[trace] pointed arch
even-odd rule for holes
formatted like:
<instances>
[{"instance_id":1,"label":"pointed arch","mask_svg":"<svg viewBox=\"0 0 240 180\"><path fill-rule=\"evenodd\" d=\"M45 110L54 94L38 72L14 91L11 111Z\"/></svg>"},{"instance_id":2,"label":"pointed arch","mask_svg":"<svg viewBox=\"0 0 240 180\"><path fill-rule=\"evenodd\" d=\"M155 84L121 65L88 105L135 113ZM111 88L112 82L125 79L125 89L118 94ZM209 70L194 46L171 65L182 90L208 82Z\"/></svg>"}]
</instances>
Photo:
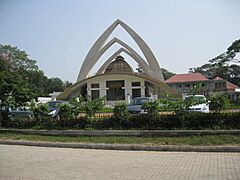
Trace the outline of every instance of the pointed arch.
<instances>
[{"instance_id":1,"label":"pointed arch","mask_svg":"<svg viewBox=\"0 0 240 180\"><path fill-rule=\"evenodd\" d=\"M134 57L133 59L138 63L147 71L149 71L149 66L146 62L138 53L125 43L119 39L115 37L116 38L114 38L110 41L103 47L101 49L98 53L97 55L97 59L101 59L100 58L113 44L117 43L124 47L124 48L128 50L128 52L130 52Z\"/></svg>"},{"instance_id":2,"label":"pointed arch","mask_svg":"<svg viewBox=\"0 0 240 180\"><path fill-rule=\"evenodd\" d=\"M130 27L120 20L116 20L112 25L108 27L105 31L98 39L91 48L86 57L83 63L79 73L77 81L79 81L87 77L88 74L93 66L94 66L101 56L101 48L106 41L107 39L112 33L117 26L118 25L122 26L134 40L137 44L143 53L149 65L149 70L148 68L149 75L161 81L165 80L163 78L162 72L158 63L154 55L151 50L141 37L132 29Z\"/></svg>"},{"instance_id":3,"label":"pointed arch","mask_svg":"<svg viewBox=\"0 0 240 180\"><path fill-rule=\"evenodd\" d=\"M99 74L105 73L104 72L107 67L112 61L116 56L123 52L125 52L127 54L133 59L142 67L143 67L144 72L147 72L147 69L144 68L146 68L142 63L141 59L140 59L124 48L121 48L115 52L112 56L111 55L107 61L105 61L105 62L99 69L96 74L98 75Z\"/></svg>"}]
</instances>

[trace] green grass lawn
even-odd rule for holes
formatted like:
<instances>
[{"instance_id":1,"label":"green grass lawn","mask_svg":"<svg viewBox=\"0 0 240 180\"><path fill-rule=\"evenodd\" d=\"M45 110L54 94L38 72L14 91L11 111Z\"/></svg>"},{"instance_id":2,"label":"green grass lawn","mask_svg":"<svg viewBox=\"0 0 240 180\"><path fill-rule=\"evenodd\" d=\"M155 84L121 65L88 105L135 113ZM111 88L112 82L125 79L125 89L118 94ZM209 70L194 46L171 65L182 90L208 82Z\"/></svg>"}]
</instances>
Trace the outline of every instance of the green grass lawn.
<instances>
[{"instance_id":1,"label":"green grass lawn","mask_svg":"<svg viewBox=\"0 0 240 180\"><path fill-rule=\"evenodd\" d=\"M120 144L134 144L157 145L236 145L240 146L240 135L211 135L197 136L175 137L137 137L115 136L92 137L82 136L77 137L61 136L53 136L35 135L31 135L15 133L7 133L4 132L0 133L0 139L3 140L23 140L38 141L61 142L66 142L89 143L98 143L115 144L113 143Z\"/></svg>"}]
</instances>

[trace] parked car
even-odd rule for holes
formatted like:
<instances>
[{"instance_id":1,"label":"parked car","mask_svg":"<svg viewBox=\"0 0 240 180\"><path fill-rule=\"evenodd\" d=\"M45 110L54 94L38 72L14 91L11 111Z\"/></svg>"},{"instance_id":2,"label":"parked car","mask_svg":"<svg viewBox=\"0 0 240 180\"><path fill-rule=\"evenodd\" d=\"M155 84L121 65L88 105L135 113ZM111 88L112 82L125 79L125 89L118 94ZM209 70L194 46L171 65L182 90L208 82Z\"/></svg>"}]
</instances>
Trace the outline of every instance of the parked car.
<instances>
[{"instance_id":1,"label":"parked car","mask_svg":"<svg viewBox=\"0 0 240 180\"><path fill-rule=\"evenodd\" d=\"M194 102L192 103L196 103L196 105L193 105L188 108L189 111L192 112L196 112L209 113L209 102L207 101L205 96L203 95L189 95L185 97L184 101L189 101L190 99Z\"/></svg>"},{"instance_id":2,"label":"parked car","mask_svg":"<svg viewBox=\"0 0 240 180\"><path fill-rule=\"evenodd\" d=\"M134 98L128 106L128 112L132 114L146 114L146 112L142 109L142 105L146 102L155 100L154 99L149 97L136 97L138 98Z\"/></svg>"},{"instance_id":3,"label":"parked car","mask_svg":"<svg viewBox=\"0 0 240 180\"><path fill-rule=\"evenodd\" d=\"M3 116L7 116L8 118L21 117L28 117L28 118L33 116L33 113L25 108L15 108L7 107L3 107L2 110Z\"/></svg>"},{"instance_id":4,"label":"parked car","mask_svg":"<svg viewBox=\"0 0 240 180\"><path fill-rule=\"evenodd\" d=\"M54 117L56 117L58 115L59 111L59 107L61 104L68 103L67 101L59 100L55 101L49 101L47 104L49 108L49 112L48 115Z\"/></svg>"}]
</instances>

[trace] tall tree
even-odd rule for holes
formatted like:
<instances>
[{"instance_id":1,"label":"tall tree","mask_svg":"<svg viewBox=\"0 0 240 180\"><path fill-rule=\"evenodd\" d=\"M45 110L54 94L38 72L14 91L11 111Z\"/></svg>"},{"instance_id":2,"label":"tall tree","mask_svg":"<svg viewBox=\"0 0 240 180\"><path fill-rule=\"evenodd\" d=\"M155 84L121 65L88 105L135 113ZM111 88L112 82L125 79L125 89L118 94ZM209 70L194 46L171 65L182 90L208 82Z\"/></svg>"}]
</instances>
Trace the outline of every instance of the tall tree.
<instances>
[{"instance_id":1,"label":"tall tree","mask_svg":"<svg viewBox=\"0 0 240 180\"><path fill-rule=\"evenodd\" d=\"M33 97L36 98L39 96L48 96L50 92L51 93L55 91L63 91L64 87L65 87L63 82L61 79L57 78L52 78L48 79L44 74L43 71L39 70L39 69L36 63L36 60L29 58L29 55L24 51L22 51L16 47L13 47L9 45L1 45L0 43L0 59L5 63L1 63L0 66L4 66L4 68L8 68L8 72L13 72L21 76L21 79L25 81L30 89L31 89Z\"/></svg>"},{"instance_id":2,"label":"tall tree","mask_svg":"<svg viewBox=\"0 0 240 180\"><path fill-rule=\"evenodd\" d=\"M209 78L214 78L218 76L227 80L239 86L240 86L240 59L239 61L238 56L240 53L240 39L233 42L230 47L227 48L227 51L208 61L208 63L196 68L190 68L190 72L198 72L203 74Z\"/></svg>"},{"instance_id":3,"label":"tall tree","mask_svg":"<svg viewBox=\"0 0 240 180\"><path fill-rule=\"evenodd\" d=\"M0 58L5 61L6 61L11 65L10 67L12 71L17 71L20 73L24 73L25 71L32 70L38 70L38 66L36 64L36 60L30 59L28 54L24 51L22 51L16 47L13 47L9 45L1 45L0 43Z\"/></svg>"},{"instance_id":4,"label":"tall tree","mask_svg":"<svg viewBox=\"0 0 240 180\"><path fill-rule=\"evenodd\" d=\"M26 105L26 103L32 99L33 95L31 90L28 85L28 83L23 79L21 75L14 71L13 70L9 60L4 57L0 55L0 125L1 127L2 117L2 107L17 107Z\"/></svg>"},{"instance_id":5,"label":"tall tree","mask_svg":"<svg viewBox=\"0 0 240 180\"><path fill-rule=\"evenodd\" d=\"M48 93L51 93L55 91L55 92L59 92L64 90L64 83L61 79L57 78L51 78L49 79L48 80L48 87L47 89Z\"/></svg>"}]
</instances>

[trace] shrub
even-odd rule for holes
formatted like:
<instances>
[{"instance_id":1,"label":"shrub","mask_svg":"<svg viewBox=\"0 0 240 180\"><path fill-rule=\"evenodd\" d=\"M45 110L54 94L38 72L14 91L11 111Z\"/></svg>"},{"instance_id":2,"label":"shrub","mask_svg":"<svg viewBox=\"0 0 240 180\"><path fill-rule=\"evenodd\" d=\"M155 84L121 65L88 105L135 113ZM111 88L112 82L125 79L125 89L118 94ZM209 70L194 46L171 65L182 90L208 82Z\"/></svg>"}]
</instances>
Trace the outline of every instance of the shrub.
<instances>
[{"instance_id":1,"label":"shrub","mask_svg":"<svg viewBox=\"0 0 240 180\"><path fill-rule=\"evenodd\" d=\"M220 113L220 111L224 110L229 105L229 101L227 97L224 95L218 95L210 97L210 109L216 113Z\"/></svg>"},{"instance_id":2,"label":"shrub","mask_svg":"<svg viewBox=\"0 0 240 180\"><path fill-rule=\"evenodd\" d=\"M127 104L123 103L122 103L115 105L115 106L113 110L113 119L116 120L115 125L120 126L122 126L124 122L128 120L130 116L129 112L128 111Z\"/></svg>"},{"instance_id":3,"label":"shrub","mask_svg":"<svg viewBox=\"0 0 240 180\"><path fill-rule=\"evenodd\" d=\"M46 104L39 104L32 102L31 101L30 108L30 109L33 113L34 117L40 121L41 121L44 116L48 116L47 115L49 111L48 105Z\"/></svg>"},{"instance_id":4,"label":"shrub","mask_svg":"<svg viewBox=\"0 0 240 180\"><path fill-rule=\"evenodd\" d=\"M154 125L158 122L160 121L160 116L158 111L159 107L159 103L156 101L147 101L149 102L145 102L142 106L143 111L147 113L142 115L143 118L145 118L140 120L145 123L145 128L150 129L154 128Z\"/></svg>"},{"instance_id":5,"label":"shrub","mask_svg":"<svg viewBox=\"0 0 240 180\"><path fill-rule=\"evenodd\" d=\"M88 97L85 98L81 96L77 97L79 98L71 99L70 104L72 104L75 111L75 115L77 115L82 111L86 113L86 117L89 118L93 117L97 111L103 109L105 100L105 97L103 97L92 100Z\"/></svg>"},{"instance_id":6,"label":"shrub","mask_svg":"<svg viewBox=\"0 0 240 180\"><path fill-rule=\"evenodd\" d=\"M88 99L84 104L83 109L85 110L86 116L91 118L91 117L95 116L95 113L100 110L104 107L104 98L96 98L98 99L90 100Z\"/></svg>"},{"instance_id":7,"label":"shrub","mask_svg":"<svg viewBox=\"0 0 240 180\"><path fill-rule=\"evenodd\" d=\"M142 106L142 109L147 113L147 117L152 120L159 116L158 109L159 109L159 105L157 101L147 101L149 102L145 102Z\"/></svg>"},{"instance_id":8,"label":"shrub","mask_svg":"<svg viewBox=\"0 0 240 180\"><path fill-rule=\"evenodd\" d=\"M66 103L62 104L59 106L59 113L58 113L60 120L67 120L76 118L75 113L75 109L70 104Z\"/></svg>"},{"instance_id":9,"label":"shrub","mask_svg":"<svg viewBox=\"0 0 240 180\"><path fill-rule=\"evenodd\" d=\"M37 124L36 120L34 118L30 118L18 116L19 117L14 117L6 119L3 122L3 127L10 128L23 128L23 129L27 128L31 128Z\"/></svg>"}]
</instances>

